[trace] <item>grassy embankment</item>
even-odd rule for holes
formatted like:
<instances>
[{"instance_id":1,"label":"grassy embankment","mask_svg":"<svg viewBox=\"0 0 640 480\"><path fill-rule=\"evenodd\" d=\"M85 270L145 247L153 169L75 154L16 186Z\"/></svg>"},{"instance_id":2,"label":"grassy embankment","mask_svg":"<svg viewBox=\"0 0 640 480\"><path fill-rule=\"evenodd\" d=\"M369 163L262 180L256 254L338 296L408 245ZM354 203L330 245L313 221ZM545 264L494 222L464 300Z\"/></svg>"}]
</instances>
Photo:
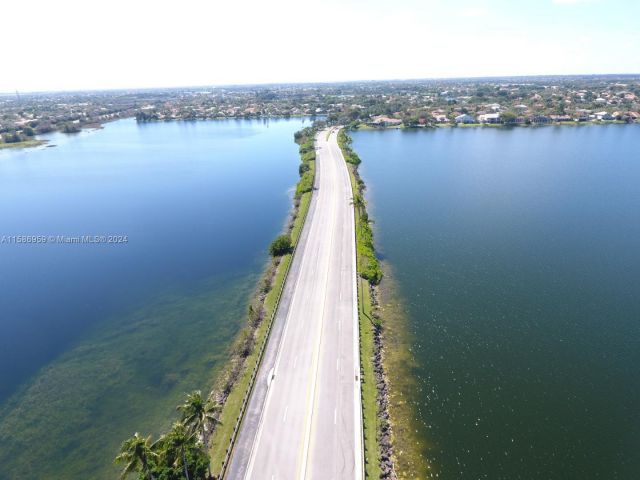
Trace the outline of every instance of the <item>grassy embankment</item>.
<instances>
[{"instance_id":1,"label":"grassy embankment","mask_svg":"<svg viewBox=\"0 0 640 480\"><path fill-rule=\"evenodd\" d=\"M350 146L351 139L342 128L338 135L338 142L348 167L353 192L355 214L358 299L362 388L362 399L366 478L379 479L382 472L380 463L381 451L378 438L383 423L378 414L378 394L374 362L376 329L380 327L380 321L374 312L374 305L371 288L380 282L382 275L379 262L375 254L372 232L363 196L364 185L358 174L357 169L360 159Z\"/></svg>"},{"instance_id":2,"label":"grassy embankment","mask_svg":"<svg viewBox=\"0 0 640 480\"><path fill-rule=\"evenodd\" d=\"M39 140L34 139L30 140L24 140L24 141L8 143L4 142L0 142L0 150L4 149L17 148L26 148L39 146L45 143L45 140Z\"/></svg>"},{"instance_id":3,"label":"grassy embankment","mask_svg":"<svg viewBox=\"0 0 640 480\"><path fill-rule=\"evenodd\" d=\"M252 329L250 318L248 326L239 334L234 351L242 350L242 346L247 340L248 336L252 337L252 348L249 354L244 358L236 379L231 386L223 386L227 379L218 382L218 388L225 388L229 390L220 415L221 423L214 432L210 444L211 466L213 475L218 475L222 472L227 456L234 441L252 388L254 379L266 345L271 327L298 240L299 240L310 204L315 173L315 161L314 130L309 127L297 133L295 139L300 146L301 163L299 169L301 176L296 188L293 211L288 230L294 250L278 259L274 259L267 269L259 286L255 298L268 289L263 298L263 321ZM239 359L233 357L230 361L229 371L238 370L237 364ZM254 301L249 309L255 309Z\"/></svg>"}]
</instances>

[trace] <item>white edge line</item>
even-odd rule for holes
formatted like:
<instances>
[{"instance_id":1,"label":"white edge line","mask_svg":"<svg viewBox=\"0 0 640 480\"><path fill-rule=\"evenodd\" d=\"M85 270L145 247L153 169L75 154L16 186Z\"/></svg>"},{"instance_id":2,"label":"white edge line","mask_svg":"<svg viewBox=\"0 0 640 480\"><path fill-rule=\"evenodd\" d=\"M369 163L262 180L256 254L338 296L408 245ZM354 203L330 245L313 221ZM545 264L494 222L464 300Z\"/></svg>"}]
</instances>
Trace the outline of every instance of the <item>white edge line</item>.
<instances>
[{"instance_id":1,"label":"white edge line","mask_svg":"<svg viewBox=\"0 0 640 480\"><path fill-rule=\"evenodd\" d=\"M356 257L355 204L350 210L352 220L351 224L353 228L352 243L352 268L353 302L354 342L354 353L356 370L358 379L355 383L354 400L354 414L355 424L354 434L355 456L354 460L355 474L355 480L359 480L363 479L364 463L363 436L362 416L361 381L360 361L359 338L359 323L358 300L356 261ZM353 199L355 195L352 185L346 162L338 145L339 153L343 160L343 164L344 170Z\"/></svg>"},{"instance_id":2,"label":"white edge line","mask_svg":"<svg viewBox=\"0 0 640 480\"><path fill-rule=\"evenodd\" d=\"M311 410L307 418L303 451L303 459L301 463L301 471L298 479L306 479L307 465L309 453L311 431L316 400L316 389L318 380L319 360L321 351L322 337L322 331L324 323L324 319L327 293L327 288L329 281L329 274L331 270L331 262L329 261L327 267L323 300L322 307L322 313L320 317L319 328L319 340L316 346L317 348L315 361L313 362L314 368L311 399ZM329 247L329 253L333 250L335 235L335 222L331 222L331 239ZM331 218L335 218L336 206L337 201L333 197L331 213L332 212Z\"/></svg>"},{"instance_id":3,"label":"white edge line","mask_svg":"<svg viewBox=\"0 0 640 480\"><path fill-rule=\"evenodd\" d=\"M278 346L278 350L274 364L273 370L276 371L280 361L282 349L286 338L291 314L298 289L298 285L305 262L307 258L304 251L301 259L301 263L295 283L287 314L283 333ZM245 472L244 479L249 479L255 462L255 449L258 442L261 437L264 424L265 413L270 403L271 395L273 390L269 384L266 398L261 412L258 430L253 440L249 460L249 464ZM298 241L299 243L305 228L309 225L309 231L306 238L311 234L312 222L307 223L309 210L311 209L311 203L310 201L309 209ZM317 172L314 180L318 180ZM312 200L318 196L312 195ZM295 259L292 256L291 265ZM294 256L298 251L296 244L296 249ZM289 278L284 281L286 285ZM279 303L278 309L281 307Z\"/></svg>"}]
</instances>

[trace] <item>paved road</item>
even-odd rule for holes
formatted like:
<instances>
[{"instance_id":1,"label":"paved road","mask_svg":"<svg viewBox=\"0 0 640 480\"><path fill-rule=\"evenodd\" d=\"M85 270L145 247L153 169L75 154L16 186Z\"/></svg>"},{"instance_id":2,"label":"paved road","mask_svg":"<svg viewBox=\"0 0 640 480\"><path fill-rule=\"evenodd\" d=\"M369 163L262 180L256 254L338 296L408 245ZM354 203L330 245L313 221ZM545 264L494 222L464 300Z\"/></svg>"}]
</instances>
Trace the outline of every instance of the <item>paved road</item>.
<instances>
[{"instance_id":1,"label":"paved road","mask_svg":"<svg viewBox=\"0 0 640 480\"><path fill-rule=\"evenodd\" d=\"M226 478L236 480L342 479L359 480L363 478L360 391L355 258L354 219L351 190L347 169L336 141L337 132L322 131L316 137L318 152L315 190L307 219L283 294L269 343L239 435Z\"/></svg>"}]
</instances>

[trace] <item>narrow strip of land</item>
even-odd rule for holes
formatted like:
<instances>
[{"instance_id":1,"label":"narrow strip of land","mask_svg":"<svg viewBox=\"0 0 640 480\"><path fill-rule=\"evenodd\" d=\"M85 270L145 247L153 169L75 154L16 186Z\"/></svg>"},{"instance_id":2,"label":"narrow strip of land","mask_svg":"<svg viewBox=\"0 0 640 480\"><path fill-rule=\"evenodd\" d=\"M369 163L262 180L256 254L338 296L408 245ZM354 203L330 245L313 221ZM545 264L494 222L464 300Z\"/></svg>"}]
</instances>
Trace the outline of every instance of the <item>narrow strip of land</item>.
<instances>
[{"instance_id":1,"label":"narrow strip of land","mask_svg":"<svg viewBox=\"0 0 640 480\"><path fill-rule=\"evenodd\" d=\"M354 213L352 202L352 192L347 169L336 140L336 130L319 132L316 138L317 155L315 189L306 223L290 270L268 345L234 450L226 477L234 480L255 479L361 479L363 475L361 412L355 259Z\"/></svg>"}]
</instances>

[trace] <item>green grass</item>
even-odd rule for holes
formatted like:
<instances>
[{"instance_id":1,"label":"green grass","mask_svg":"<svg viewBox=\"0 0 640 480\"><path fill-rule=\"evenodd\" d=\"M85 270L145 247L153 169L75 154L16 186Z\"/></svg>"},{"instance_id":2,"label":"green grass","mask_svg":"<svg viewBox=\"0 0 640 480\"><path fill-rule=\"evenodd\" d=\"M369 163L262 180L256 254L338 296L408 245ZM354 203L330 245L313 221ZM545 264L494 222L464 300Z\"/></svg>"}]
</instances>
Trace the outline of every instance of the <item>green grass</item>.
<instances>
[{"instance_id":1,"label":"green grass","mask_svg":"<svg viewBox=\"0 0 640 480\"><path fill-rule=\"evenodd\" d=\"M379 461L380 451L377 439L378 426L377 403L377 390L373 363L374 349L374 327L371 312L372 307L368 282L358 278L359 300L360 354L361 358L362 390L361 390L363 410L363 426L365 445L365 468L366 478L375 479L380 478L381 473Z\"/></svg>"},{"instance_id":2,"label":"green grass","mask_svg":"<svg viewBox=\"0 0 640 480\"><path fill-rule=\"evenodd\" d=\"M213 434L210 445L211 466L212 474L220 476L225 458L233 440L235 433L236 424L243 413L243 407L249 396L254 369L258 366L261 360L261 346L265 344L272 319L275 314L283 287L293 258L292 253L283 256L277 269L272 287L264 300L265 314L265 319L256 331L256 340L254 349L245 362L244 368L238 380L235 384L224 405L220 417L221 423ZM298 208L290 233L293 245L298 243L310 205L312 194L311 190L300 195ZM310 167L309 173L315 176L315 161L311 160L307 162Z\"/></svg>"},{"instance_id":3,"label":"green grass","mask_svg":"<svg viewBox=\"0 0 640 480\"><path fill-rule=\"evenodd\" d=\"M360 339L361 385L364 442L365 470L366 479L379 479L381 474L379 459L380 451L377 439L378 426L377 403L377 389L375 377L373 360L374 354L374 322L371 316L372 306L368 281L358 276L357 280ZM361 241L358 229L356 227L356 252L358 266L365 260L361 247ZM354 171L355 165L347 164L353 194L357 193L357 183ZM355 208L355 222L356 226L360 224L360 214L359 209Z\"/></svg>"},{"instance_id":4,"label":"green grass","mask_svg":"<svg viewBox=\"0 0 640 480\"><path fill-rule=\"evenodd\" d=\"M251 380L253 369L258 363L260 350L257 346L262 345L266 338L269 322L264 320L256 332L256 347L246 360L243 372L231 391L224 405L220 418L221 422L211 439L210 449L212 473L217 476L220 472L228 449L230 445L236 422L241 413L241 409ZM282 259L276 275L274 286L265 299L266 318L270 318L275 308L279 290L284 283L286 270L291 260L291 255L286 255Z\"/></svg>"},{"instance_id":5,"label":"green grass","mask_svg":"<svg viewBox=\"0 0 640 480\"><path fill-rule=\"evenodd\" d=\"M19 142L12 143L8 143L0 142L0 149L20 148L24 148L35 147L47 142L44 140L38 140L34 139L32 140L27 140Z\"/></svg>"},{"instance_id":6,"label":"green grass","mask_svg":"<svg viewBox=\"0 0 640 480\"><path fill-rule=\"evenodd\" d=\"M310 204L312 193L308 192L301 196L300 202L299 211L298 213L299 217L305 217L308 211ZM293 243L296 244L301 234L302 228L305 222L301 221L295 221L291 233L291 238Z\"/></svg>"}]
</instances>

